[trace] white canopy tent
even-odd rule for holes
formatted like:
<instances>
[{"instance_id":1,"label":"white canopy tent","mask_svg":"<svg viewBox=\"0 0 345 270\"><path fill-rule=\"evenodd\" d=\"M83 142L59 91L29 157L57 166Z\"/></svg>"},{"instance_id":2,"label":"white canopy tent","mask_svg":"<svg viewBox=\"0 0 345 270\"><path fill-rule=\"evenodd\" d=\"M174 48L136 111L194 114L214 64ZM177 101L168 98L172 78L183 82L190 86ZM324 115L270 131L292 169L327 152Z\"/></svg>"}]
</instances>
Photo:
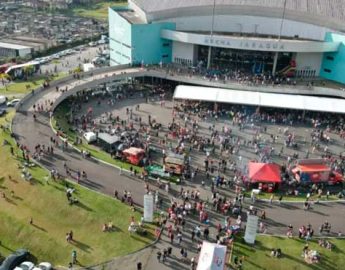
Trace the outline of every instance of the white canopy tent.
<instances>
[{"instance_id":1,"label":"white canopy tent","mask_svg":"<svg viewBox=\"0 0 345 270\"><path fill-rule=\"evenodd\" d=\"M203 101L249 105L267 107L281 108L311 111L315 111L335 113L345 114L345 99L341 99L321 97L296 95L270 93L234 90L206 87L180 85L176 87L174 94L174 99L198 100Z\"/></svg>"},{"instance_id":2,"label":"white canopy tent","mask_svg":"<svg viewBox=\"0 0 345 270\"><path fill-rule=\"evenodd\" d=\"M95 133L93 132L87 132L83 134L83 136L87 142L87 143L91 143L97 140L97 137Z\"/></svg>"},{"instance_id":3,"label":"white canopy tent","mask_svg":"<svg viewBox=\"0 0 345 270\"><path fill-rule=\"evenodd\" d=\"M205 241L204 240L199 257L197 268L197 270L224 270L225 261L226 257L226 253L227 247L222 245L219 245Z\"/></svg>"}]
</instances>

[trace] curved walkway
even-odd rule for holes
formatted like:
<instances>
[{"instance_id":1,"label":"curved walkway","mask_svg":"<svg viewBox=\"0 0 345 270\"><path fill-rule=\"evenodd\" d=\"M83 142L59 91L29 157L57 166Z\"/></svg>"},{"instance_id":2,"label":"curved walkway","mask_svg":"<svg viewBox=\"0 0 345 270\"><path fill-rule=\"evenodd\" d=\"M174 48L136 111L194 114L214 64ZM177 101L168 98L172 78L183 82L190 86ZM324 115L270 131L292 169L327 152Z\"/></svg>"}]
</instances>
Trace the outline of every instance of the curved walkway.
<instances>
[{"instance_id":1,"label":"curved walkway","mask_svg":"<svg viewBox=\"0 0 345 270\"><path fill-rule=\"evenodd\" d=\"M90 159L83 159L78 152L71 148L63 152L61 149L55 149L54 157L45 157L41 159L41 164L50 170L55 169L64 173L63 163L65 162L74 170L86 171L88 175L88 180L81 181L81 184L96 191L101 192L105 194L112 195L115 189L120 192L126 190L131 192L135 203L142 205L145 192L145 185L142 181L123 175L119 175L119 171L113 167ZM272 206L265 202L259 202L255 205L260 209L265 209L267 216L268 233L277 234L285 234L287 225L291 223L294 227L296 232L299 226L310 223L317 227L327 219L332 225L332 231L336 232L340 231L345 232L344 227L345 206L344 202L327 203L315 205L313 210L304 212L302 204L295 204L283 203L279 205L275 202ZM29 95L23 102L19 108L13 121L12 130L16 135L19 143L26 146L31 150L38 144L50 145L50 138L56 136L52 130L48 113L36 113L37 117L36 121L33 120L33 104L46 103L46 100L54 101L61 96L61 92L57 92L54 85L53 86L33 95ZM123 70L111 71L96 75L80 80L72 80L64 84L59 85L61 89L67 86L71 91L74 87L81 88L86 87L90 83L94 84L109 76L113 76L117 75L122 76L124 71L128 73L143 72L139 69L132 69L128 68ZM151 257L147 264L154 266L155 255L153 252ZM223 222L224 217L214 214L213 218L219 222ZM192 187L196 186L200 188L197 183L187 184ZM202 192L210 194L210 190L207 189ZM316 228L314 227L316 235L318 233Z\"/></svg>"}]
</instances>

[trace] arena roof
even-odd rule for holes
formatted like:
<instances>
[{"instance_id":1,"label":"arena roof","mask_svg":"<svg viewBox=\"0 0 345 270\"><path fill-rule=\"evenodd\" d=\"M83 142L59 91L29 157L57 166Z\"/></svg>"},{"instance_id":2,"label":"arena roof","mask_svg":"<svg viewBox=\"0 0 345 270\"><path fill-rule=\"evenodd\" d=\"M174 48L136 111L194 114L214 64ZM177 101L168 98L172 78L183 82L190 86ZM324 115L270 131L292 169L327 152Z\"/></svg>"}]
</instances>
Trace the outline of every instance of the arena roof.
<instances>
[{"instance_id":1,"label":"arena roof","mask_svg":"<svg viewBox=\"0 0 345 270\"><path fill-rule=\"evenodd\" d=\"M345 31L345 0L286 0L286 11L285 18L329 27L333 29ZM146 13L147 17L155 20L192 15L200 15L211 14L214 0L129 0ZM273 17L282 17L285 0L216 0L216 14L222 14L247 15Z\"/></svg>"},{"instance_id":2,"label":"arena roof","mask_svg":"<svg viewBox=\"0 0 345 270\"><path fill-rule=\"evenodd\" d=\"M345 99L328 98L320 97L296 95L282 94L269 93L245 91L216 88L195 86L188 86L180 85L176 87L174 94L174 99L180 99L204 101L213 102L226 103L246 105L268 107L289 109L324 112L337 113L345 114Z\"/></svg>"}]
</instances>

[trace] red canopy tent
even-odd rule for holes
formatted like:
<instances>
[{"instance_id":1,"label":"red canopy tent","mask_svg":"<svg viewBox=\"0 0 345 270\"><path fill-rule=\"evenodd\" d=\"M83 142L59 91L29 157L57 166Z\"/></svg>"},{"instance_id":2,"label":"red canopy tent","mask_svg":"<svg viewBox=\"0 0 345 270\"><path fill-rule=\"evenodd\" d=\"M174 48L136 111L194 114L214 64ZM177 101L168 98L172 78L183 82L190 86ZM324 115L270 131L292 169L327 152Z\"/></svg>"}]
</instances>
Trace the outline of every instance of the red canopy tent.
<instances>
[{"instance_id":1,"label":"red canopy tent","mask_svg":"<svg viewBox=\"0 0 345 270\"><path fill-rule=\"evenodd\" d=\"M279 165L271 163L270 164L266 163L263 163L249 162L249 179L251 183L280 183L281 181L281 170Z\"/></svg>"}]
</instances>

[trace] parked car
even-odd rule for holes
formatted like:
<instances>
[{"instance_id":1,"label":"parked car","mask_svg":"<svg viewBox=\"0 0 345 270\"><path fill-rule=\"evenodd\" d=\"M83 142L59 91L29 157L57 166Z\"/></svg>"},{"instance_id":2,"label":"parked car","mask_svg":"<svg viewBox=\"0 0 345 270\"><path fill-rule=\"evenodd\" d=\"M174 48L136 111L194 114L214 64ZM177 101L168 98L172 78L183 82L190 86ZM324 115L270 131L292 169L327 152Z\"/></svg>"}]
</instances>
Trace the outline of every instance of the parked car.
<instances>
[{"instance_id":1,"label":"parked car","mask_svg":"<svg viewBox=\"0 0 345 270\"><path fill-rule=\"evenodd\" d=\"M5 109L0 109L0 117L5 115L7 112Z\"/></svg>"},{"instance_id":2,"label":"parked car","mask_svg":"<svg viewBox=\"0 0 345 270\"><path fill-rule=\"evenodd\" d=\"M53 268L52 269L52 264L51 264L48 262L43 262L41 263L32 270L52 270Z\"/></svg>"},{"instance_id":3,"label":"parked car","mask_svg":"<svg viewBox=\"0 0 345 270\"><path fill-rule=\"evenodd\" d=\"M12 100L8 102L7 101L7 106L10 107L15 107L17 104L18 103L20 102L20 99L14 99Z\"/></svg>"},{"instance_id":4,"label":"parked car","mask_svg":"<svg viewBox=\"0 0 345 270\"><path fill-rule=\"evenodd\" d=\"M30 254L27 250L23 249L19 249L7 257L0 266L0 270L12 270L17 266L26 260L27 260Z\"/></svg>"},{"instance_id":5,"label":"parked car","mask_svg":"<svg viewBox=\"0 0 345 270\"><path fill-rule=\"evenodd\" d=\"M29 261L24 261L26 262L23 262L18 266L13 269L16 270L33 270L34 266L35 267L34 263L33 263Z\"/></svg>"},{"instance_id":6,"label":"parked car","mask_svg":"<svg viewBox=\"0 0 345 270\"><path fill-rule=\"evenodd\" d=\"M7 100L7 97L3 96L0 96L0 105L5 104Z\"/></svg>"}]
</instances>

